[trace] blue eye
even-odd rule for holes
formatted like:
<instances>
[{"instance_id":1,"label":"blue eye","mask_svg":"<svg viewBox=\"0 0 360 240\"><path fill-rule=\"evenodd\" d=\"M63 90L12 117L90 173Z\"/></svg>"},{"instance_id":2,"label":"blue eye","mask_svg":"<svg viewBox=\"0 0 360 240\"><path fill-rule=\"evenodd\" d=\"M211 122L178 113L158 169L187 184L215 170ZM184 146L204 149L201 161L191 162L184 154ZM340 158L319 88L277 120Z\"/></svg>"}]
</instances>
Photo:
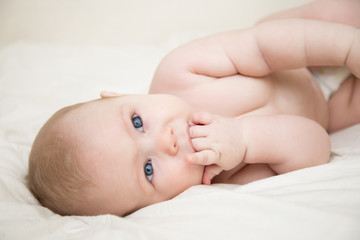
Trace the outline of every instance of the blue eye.
<instances>
[{"instance_id":1,"label":"blue eye","mask_svg":"<svg viewBox=\"0 0 360 240\"><path fill-rule=\"evenodd\" d=\"M145 165L144 167L144 171L145 175L150 182L152 181L153 173L153 167L150 159Z\"/></svg>"},{"instance_id":2,"label":"blue eye","mask_svg":"<svg viewBox=\"0 0 360 240\"><path fill-rule=\"evenodd\" d=\"M141 118L139 116L135 115L133 115L132 119L132 123L135 129L139 131L144 132L143 128L143 124Z\"/></svg>"}]
</instances>

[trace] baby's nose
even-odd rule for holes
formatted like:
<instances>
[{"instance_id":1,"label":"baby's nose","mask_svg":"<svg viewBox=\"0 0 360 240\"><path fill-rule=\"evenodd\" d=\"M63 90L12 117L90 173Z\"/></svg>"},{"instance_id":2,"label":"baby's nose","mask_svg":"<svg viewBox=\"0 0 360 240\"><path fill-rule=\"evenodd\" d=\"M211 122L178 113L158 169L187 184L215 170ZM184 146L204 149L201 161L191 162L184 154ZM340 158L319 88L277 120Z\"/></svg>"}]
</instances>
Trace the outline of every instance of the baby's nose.
<instances>
[{"instance_id":1,"label":"baby's nose","mask_svg":"<svg viewBox=\"0 0 360 240\"><path fill-rule=\"evenodd\" d=\"M167 154L171 155L175 155L178 151L178 146L176 137L172 128L168 127L164 127L160 132L159 134L157 143L159 150L164 152Z\"/></svg>"}]
</instances>

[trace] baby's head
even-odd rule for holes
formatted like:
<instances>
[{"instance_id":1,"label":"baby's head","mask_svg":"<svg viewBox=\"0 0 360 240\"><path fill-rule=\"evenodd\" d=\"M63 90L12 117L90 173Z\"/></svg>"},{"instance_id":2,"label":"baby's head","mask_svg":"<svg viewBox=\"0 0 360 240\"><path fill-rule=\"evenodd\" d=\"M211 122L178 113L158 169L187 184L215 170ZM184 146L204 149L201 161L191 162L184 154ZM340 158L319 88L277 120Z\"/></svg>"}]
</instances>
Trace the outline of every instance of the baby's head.
<instances>
[{"instance_id":1,"label":"baby's head","mask_svg":"<svg viewBox=\"0 0 360 240\"><path fill-rule=\"evenodd\" d=\"M53 115L40 131L34 142L29 159L29 172L28 176L30 189L42 204L54 211L63 215L91 215L106 214L125 215L148 205L173 198L191 186L201 184L203 172L203 166L189 164L185 160L185 156L189 153L194 152L188 133L192 110L185 102L176 97L168 95L126 95L105 98L64 108Z\"/></svg>"}]
</instances>

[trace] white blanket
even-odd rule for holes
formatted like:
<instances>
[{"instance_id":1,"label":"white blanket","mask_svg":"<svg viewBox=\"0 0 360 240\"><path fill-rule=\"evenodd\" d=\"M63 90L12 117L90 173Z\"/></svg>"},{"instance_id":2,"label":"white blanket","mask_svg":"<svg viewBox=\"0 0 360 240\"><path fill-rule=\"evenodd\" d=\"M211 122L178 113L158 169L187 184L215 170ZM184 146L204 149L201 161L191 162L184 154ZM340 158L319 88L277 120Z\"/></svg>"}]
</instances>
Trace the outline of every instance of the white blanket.
<instances>
[{"instance_id":1,"label":"white blanket","mask_svg":"<svg viewBox=\"0 0 360 240\"><path fill-rule=\"evenodd\" d=\"M73 47L61 45L32 44L24 42L19 42L0 48L0 239L193 239L355 239L360 239L360 124L332 135L333 151L338 154L326 165L305 169L266 179L242 186L230 185L194 186L174 199L144 208L124 218L108 215L93 217L62 217L39 205L26 187L24 178L27 171L27 160L32 141L41 126L54 111L66 105L96 98L100 90L109 90L127 93L146 93L152 75L156 66L165 53L174 46L154 47L138 45L113 48L97 47Z\"/></svg>"}]
</instances>

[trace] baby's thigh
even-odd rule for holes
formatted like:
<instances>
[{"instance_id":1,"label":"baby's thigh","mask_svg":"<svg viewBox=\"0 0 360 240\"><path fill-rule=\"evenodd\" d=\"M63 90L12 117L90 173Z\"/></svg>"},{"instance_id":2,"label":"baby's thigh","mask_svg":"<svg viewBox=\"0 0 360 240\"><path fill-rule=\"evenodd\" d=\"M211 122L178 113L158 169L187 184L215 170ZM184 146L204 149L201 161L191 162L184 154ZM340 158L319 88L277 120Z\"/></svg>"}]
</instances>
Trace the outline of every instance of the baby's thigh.
<instances>
[{"instance_id":1,"label":"baby's thigh","mask_svg":"<svg viewBox=\"0 0 360 240\"><path fill-rule=\"evenodd\" d=\"M231 178L228 183L239 184L246 184L254 181L259 180L277 175L270 167L268 164L248 164L240 170L233 176Z\"/></svg>"},{"instance_id":2,"label":"baby's thigh","mask_svg":"<svg viewBox=\"0 0 360 240\"><path fill-rule=\"evenodd\" d=\"M329 107L330 119L328 131L331 132L337 131L355 124L360 123L360 80L354 76L351 76L343 82L339 89L329 101Z\"/></svg>"}]
</instances>

